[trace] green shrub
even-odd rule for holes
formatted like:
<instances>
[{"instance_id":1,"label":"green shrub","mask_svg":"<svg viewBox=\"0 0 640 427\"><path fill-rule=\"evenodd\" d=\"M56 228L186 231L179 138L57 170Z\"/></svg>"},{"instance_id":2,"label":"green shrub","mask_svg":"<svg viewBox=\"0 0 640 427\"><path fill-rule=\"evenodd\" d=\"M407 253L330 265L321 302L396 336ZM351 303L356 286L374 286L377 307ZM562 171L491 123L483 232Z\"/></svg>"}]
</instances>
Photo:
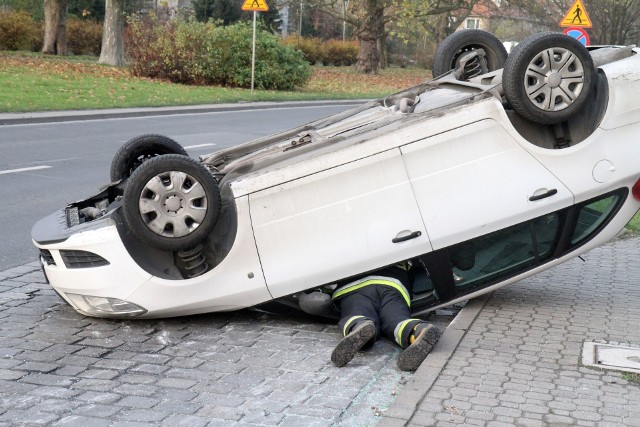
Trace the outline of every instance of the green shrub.
<instances>
[{"instance_id":1,"label":"green shrub","mask_svg":"<svg viewBox=\"0 0 640 427\"><path fill-rule=\"evenodd\" d=\"M130 19L127 40L127 49L131 70L134 75L167 79L174 82L190 84L213 84L240 87L251 87L251 59L252 27L250 23L241 23L224 27L217 27L211 23L175 20L163 24L153 17L144 18L135 16ZM309 75L310 71L300 52L281 44L278 37L265 31L258 31L256 43L256 60L255 87L263 89L289 90L304 83Z\"/></svg>"},{"instance_id":2,"label":"green shrub","mask_svg":"<svg viewBox=\"0 0 640 427\"><path fill-rule=\"evenodd\" d=\"M328 40L325 44L326 59L322 62L338 66L349 66L354 64L357 60L359 49L358 41Z\"/></svg>"},{"instance_id":3,"label":"green shrub","mask_svg":"<svg viewBox=\"0 0 640 427\"><path fill-rule=\"evenodd\" d=\"M71 18L67 20L67 38L68 48L71 53L75 55L90 55L99 56L101 50L103 27L102 23L91 20L83 20L75 18Z\"/></svg>"},{"instance_id":4,"label":"green shrub","mask_svg":"<svg viewBox=\"0 0 640 427\"><path fill-rule=\"evenodd\" d=\"M38 26L27 12L21 11L12 11L8 12L0 12L0 50L31 50L36 42L36 38L38 34Z\"/></svg>"},{"instance_id":5,"label":"green shrub","mask_svg":"<svg viewBox=\"0 0 640 427\"><path fill-rule=\"evenodd\" d=\"M310 70L301 53L290 47L281 44L279 37L265 31L260 31L257 36L256 43L255 87L266 89L289 90L304 83L309 76ZM252 26L248 23L239 23L234 25L216 28L215 35L215 42L212 47L213 56L217 59L216 67L226 69L229 86L249 87L251 82L251 62Z\"/></svg>"},{"instance_id":6,"label":"green shrub","mask_svg":"<svg viewBox=\"0 0 640 427\"><path fill-rule=\"evenodd\" d=\"M302 52L304 58L309 64L314 65L319 64L320 66L324 62L326 55L324 48L322 39L318 38L309 38L294 36L289 36L282 41L283 44L290 46L301 52Z\"/></svg>"},{"instance_id":7,"label":"green shrub","mask_svg":"<svg viewBox=\"0 0 640 427\"><path fill-rule=\"evenodd\" d=\"M282 41L285 45L291 46L303 53L304 59L312 65L320 64L341 66L344 65L351 65L356 62L359 49L357 41L329 40L325 41L319 38L310 38L291 36Z\"/></svg>"}]
</instances>

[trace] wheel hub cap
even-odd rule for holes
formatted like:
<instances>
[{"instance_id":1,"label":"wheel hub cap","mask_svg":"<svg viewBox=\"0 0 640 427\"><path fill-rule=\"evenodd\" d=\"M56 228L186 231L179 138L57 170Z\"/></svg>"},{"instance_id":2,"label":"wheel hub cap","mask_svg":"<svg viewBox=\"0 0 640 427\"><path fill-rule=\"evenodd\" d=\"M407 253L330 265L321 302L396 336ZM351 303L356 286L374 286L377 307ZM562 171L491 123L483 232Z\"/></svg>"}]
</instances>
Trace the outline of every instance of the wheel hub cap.
<instances>
[{"instance_id":1,"label":"wheel hub cap","mask_svg":"<svg viewBox=\"0 0 640 427\"><path fill-rule=\"evenodd\" d=\"M552 47L541 52L532 58L526 69L524 80L524 85L528 99L537 107L544 111L560 111L566 109L574 103L583 91L585 74L583 65L579 58L568 49L557 47Z\"/></svg>"},{"instance_id":2,"label":"wheel hub cap","mask_svg":"<svg viewBox=\"0 0 640 427\"><path fill-rule=\"evenodd\" d=\"M166 237L176 238L188 235L194 231L205 219L208 207L207 197L204 188L195 178L183 172L177 171L169 171L158 174L148 181L140 195L138 206L140 214L148 228L156 234Z\"/></svg>"},{"instance_id":3,"label":"wheel hub cap","mask_svg":"<svg viewBox=\"0 0 640 427\"><path fill-rule=\"evenodd\" d=\"M553 72L547 77L547 81L548 85L552 88L555 88L559 86L562 81L562 77L559 73Z\"/></svg>"},{"instance_id":4,"label":"wheel hub cap","mask_svg":"<svg viewBox=\"0 0 640 427\"><path fill-rule=\"evenodd\" d=\"M178 214L183 207L183 199L175 195L171 195L166 198L164 205L166 212L170 215L174 215Z\"/></svg>"}]
</instances>

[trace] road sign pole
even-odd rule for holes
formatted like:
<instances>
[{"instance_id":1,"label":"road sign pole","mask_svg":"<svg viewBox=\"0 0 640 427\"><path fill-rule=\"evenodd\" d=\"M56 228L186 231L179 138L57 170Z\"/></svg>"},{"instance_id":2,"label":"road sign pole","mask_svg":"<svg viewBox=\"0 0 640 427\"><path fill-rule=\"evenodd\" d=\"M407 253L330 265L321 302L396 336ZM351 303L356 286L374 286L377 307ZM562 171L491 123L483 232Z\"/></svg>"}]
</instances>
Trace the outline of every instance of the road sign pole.
<instances>
[{"instance_id":1,"label":"road sign pole","mask_svg":"<svg viewBox=\"0 0 640 427\"><path fill-rule=\"evenodd\" d=\"M251 97L253 97L255 84L255 61L256 41L257 11L267 12L269 8L265 0L245 0L240 10L247 11L253 11L253 29L252 48L251 81Z\"/></svg>"},{"instance_id":2,"label":"road sign pole","mask_svg":"<svg viewBox=\"0 0 640 427\"><path fill-rule=\"evenodd\" d=\"M253 30L252 53L252 60L251 83L251 97L253 97L254 90L255 70L255 62L256 40L256 30L257 12L253 10Z\"/></svg>"}]
</instances>

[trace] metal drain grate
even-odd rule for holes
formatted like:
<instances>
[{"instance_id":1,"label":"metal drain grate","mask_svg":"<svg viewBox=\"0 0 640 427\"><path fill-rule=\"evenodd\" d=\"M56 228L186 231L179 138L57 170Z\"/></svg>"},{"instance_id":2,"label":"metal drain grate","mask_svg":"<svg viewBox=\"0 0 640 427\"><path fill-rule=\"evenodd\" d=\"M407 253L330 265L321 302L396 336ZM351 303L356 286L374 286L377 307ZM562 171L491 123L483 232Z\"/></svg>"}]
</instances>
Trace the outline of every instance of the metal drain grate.
<instances>
[{"instance_id":1,"label":"metal drain grate","mask_svg":"<svg viewBox=\"0 0 640 427\"><path fill-rule=\"evenodd\" d=\"M586 366L616 370L636 373L640 373L640 347L633 347L625 345L596 343L594 342L585 342L583 347L582 358L582 364Z\"/></svg>"}]
</instances>

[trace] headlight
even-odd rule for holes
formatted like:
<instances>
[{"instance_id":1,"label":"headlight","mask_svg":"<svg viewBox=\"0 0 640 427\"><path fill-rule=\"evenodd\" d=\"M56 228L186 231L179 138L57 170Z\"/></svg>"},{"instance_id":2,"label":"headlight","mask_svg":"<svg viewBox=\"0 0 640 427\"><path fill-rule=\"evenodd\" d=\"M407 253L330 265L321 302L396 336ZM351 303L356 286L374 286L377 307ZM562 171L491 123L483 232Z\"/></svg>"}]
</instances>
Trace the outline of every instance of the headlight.
<instances>
[{"instance_id":1,"label":"headlight","mask_svg":"<svg viewBox=\"0 0 640 427\"><path fill-rule=\"evenodd\" d=\"M98 317L133 317L145 314L147 310L135 304L115 298L102 297L67 293L65 295L69 298L76 309L86 315Z\"/></svg>"}]
</instances>

